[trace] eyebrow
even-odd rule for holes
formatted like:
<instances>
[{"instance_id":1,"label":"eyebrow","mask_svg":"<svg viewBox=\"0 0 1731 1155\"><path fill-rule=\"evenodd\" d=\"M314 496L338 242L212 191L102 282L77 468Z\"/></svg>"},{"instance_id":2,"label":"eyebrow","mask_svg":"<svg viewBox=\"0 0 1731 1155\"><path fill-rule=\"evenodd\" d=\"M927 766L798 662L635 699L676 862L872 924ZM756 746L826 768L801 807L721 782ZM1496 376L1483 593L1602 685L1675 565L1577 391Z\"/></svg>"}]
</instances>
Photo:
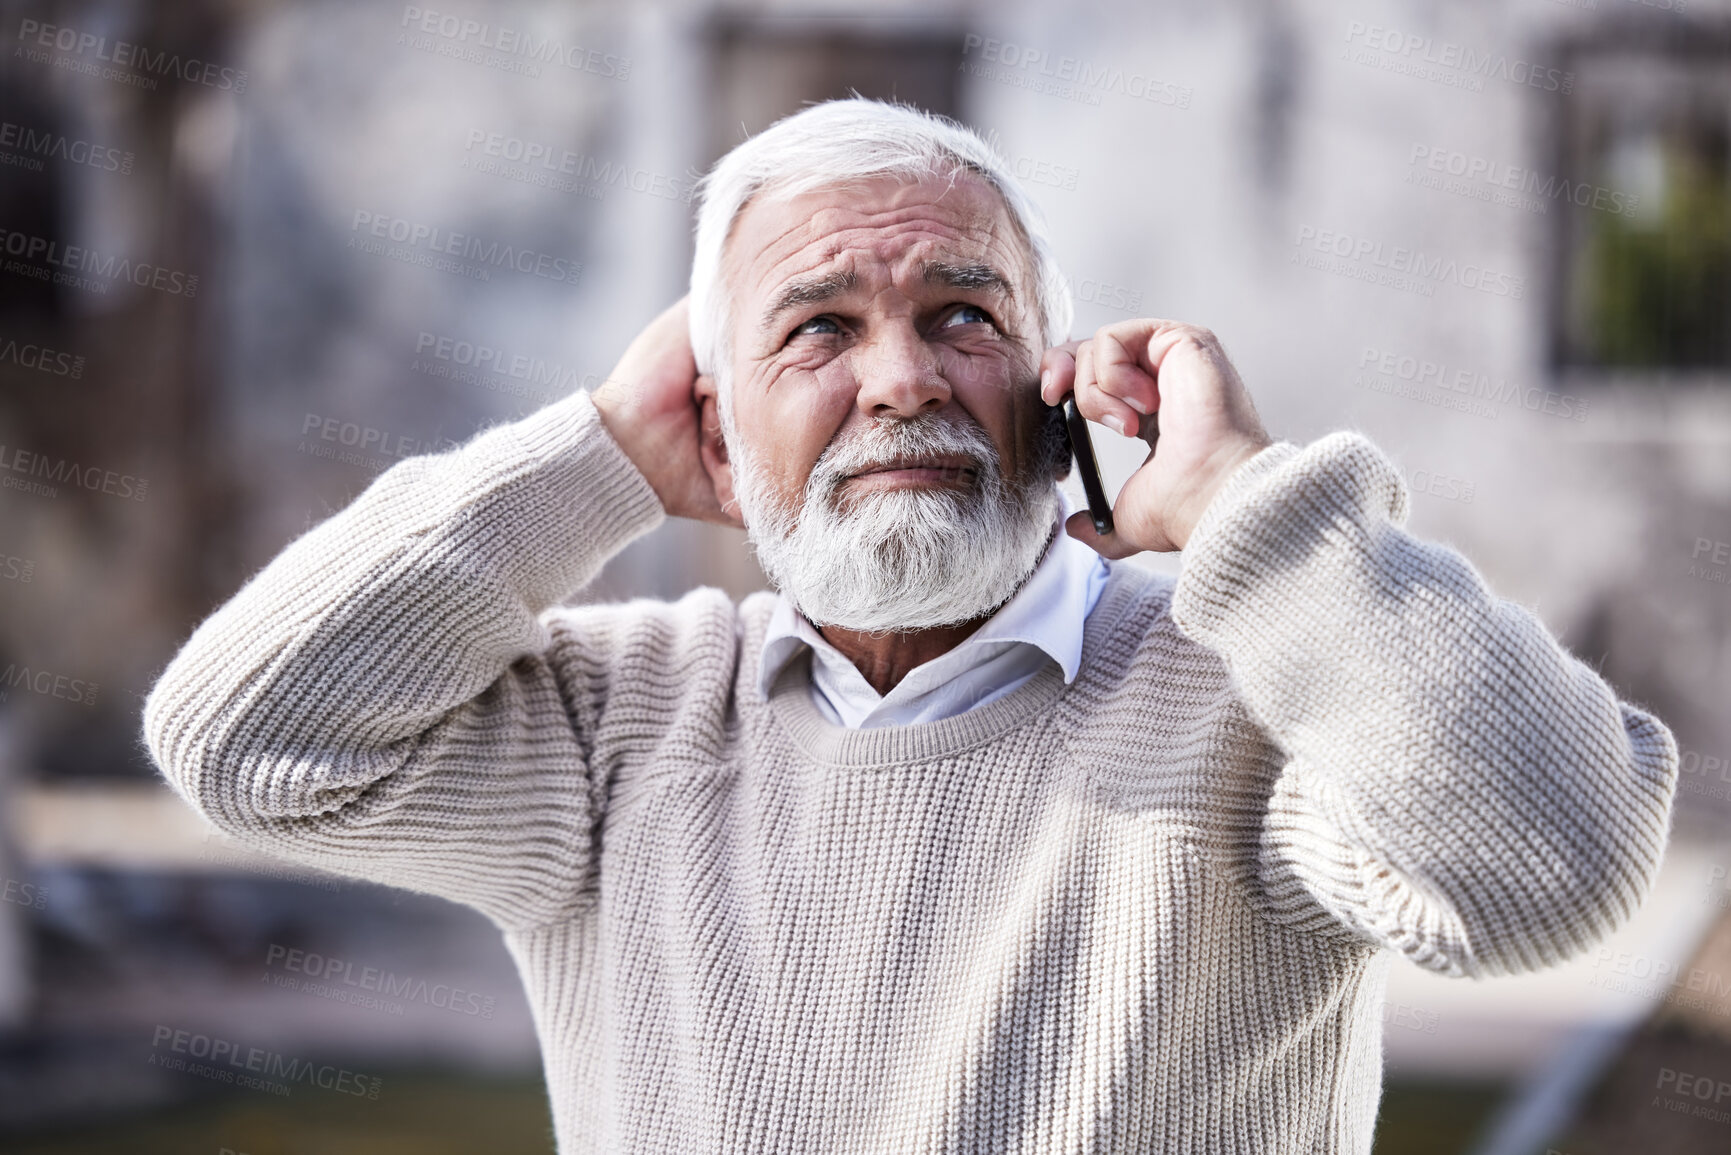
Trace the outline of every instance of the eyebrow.
<instances>
[{"instance_id":1,"label":"eyebrow","mask_svg":"<svg viewBox=\"0 0 1731 1155\"><path fill-rule=\"evenodd\" d=\"M1013 301L1016 295L1010 283L996 268L984 263L976 263L959 265L938 261L923 262L921 269L923 280L928 284L942 284L960 290L986 290L996 292Z\"/></svg>"},{"instance_id":2,"label":"eyebrow","mask_svg":"<svg viewBox=\"0 0 1731 1155\"><path fill-rule=\"evenodd\" d=\"M838 271L824 275L796 280L788 284L778 293L764 313L762 324L763 329L773 328L778 318L787 311L804 306L828 301L857 288L858 278L852 271Z\"/></svg>"},{"instance_id":3,"label":"eyebrow","mask_svg":"<svg viewBox=\"0 0 1731 1155\"><path fill-rule=\"evenodd\" d=\"M765 330L772 329L781 315L794 309L831 300L858 288L858 278L852 271L839 271L819 276L799 279L789 283L777 294L765 311L761 323ZM998 293L1010 300L1015 300L1014 290L1008 279L992 266L984 263L956 264L940 261L926 261L921 264L921 277L926 284L940 284L961 290L985 290Z\"/></svg>"}]
</instances>

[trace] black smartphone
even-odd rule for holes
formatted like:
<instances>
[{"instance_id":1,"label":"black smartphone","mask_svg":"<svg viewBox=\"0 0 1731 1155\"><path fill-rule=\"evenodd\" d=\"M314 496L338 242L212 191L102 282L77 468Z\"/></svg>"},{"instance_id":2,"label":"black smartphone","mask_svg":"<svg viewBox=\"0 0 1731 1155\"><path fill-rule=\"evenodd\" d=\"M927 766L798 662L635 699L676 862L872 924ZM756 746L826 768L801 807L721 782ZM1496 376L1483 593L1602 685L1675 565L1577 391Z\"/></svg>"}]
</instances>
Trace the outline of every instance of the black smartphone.
<instances>
[{"instance_id":1,"label":"black smartphone","mask_svg":"<svg viewBox=\"0 0 1731 1155\"><path fill-rule=\"evenodd\" d=\"M1081 414L1072 394L1066 394L1061 402L1069 441L1087 500L1090 514L1096 532L1102 536L1112 534L1114 527L1110 503L1105 494L1086 420Z\"/></svg>"}]
</instances>

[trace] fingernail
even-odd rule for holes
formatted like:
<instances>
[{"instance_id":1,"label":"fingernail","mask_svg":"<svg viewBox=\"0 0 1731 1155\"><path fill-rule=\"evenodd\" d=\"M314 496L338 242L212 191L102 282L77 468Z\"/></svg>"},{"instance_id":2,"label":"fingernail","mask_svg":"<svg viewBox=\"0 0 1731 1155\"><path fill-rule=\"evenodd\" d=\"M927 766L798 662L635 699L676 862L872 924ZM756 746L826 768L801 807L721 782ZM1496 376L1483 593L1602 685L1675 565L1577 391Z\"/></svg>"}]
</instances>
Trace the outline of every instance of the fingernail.
<instances>
[{"instance_id":1,"label":"fingernail","mask_svg":"<svg viewBox=\"0 0 1731 1155\"><path fill-rule=\"evenodd\" d=\"M1040 391L1043 398L1044 398L1050 386L1052 378L1052 374L1050 370L1042 370L1040 377Z\"/></svg>"},{"instance_id":2,"label":"fingernail","mask_svg":"<svg viewBox=\"0 0 1731 1155\"><path fill-rule=\"evenodd\" d=\"M1103 417L1102 422L1121 436L1129 437L1133 434L1128 430L1123 419L1118 414L1108 414Z\"/></svg>"},{"instance_id":3,"label":"fingernail","mask_svg":"<svg viewBox=\"0 0 1731 1155\"><path fill-rule=\"evenodd\" d=\"M1145 416L1150 412L1137 398L1131 397L1124 397L1125 403L1139 414Z\"/></svg>"}]
</instances>

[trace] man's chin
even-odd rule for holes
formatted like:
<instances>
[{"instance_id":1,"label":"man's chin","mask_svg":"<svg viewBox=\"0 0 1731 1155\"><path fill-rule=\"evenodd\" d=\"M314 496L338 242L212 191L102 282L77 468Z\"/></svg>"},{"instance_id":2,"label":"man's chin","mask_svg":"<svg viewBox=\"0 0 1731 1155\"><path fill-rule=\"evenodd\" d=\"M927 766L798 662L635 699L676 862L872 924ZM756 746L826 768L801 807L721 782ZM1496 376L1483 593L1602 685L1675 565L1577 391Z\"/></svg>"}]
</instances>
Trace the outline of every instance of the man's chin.
<instances>
[{"instance_id":1,"label":"man's chin","mask_svg":"<svg viewBox=\"0 0 1731 1155\"><path fill-rule=\"evenodd\" d=\"M1017 574L990 570L991 562L975 554L975 564L929 564L932 550L947 546L928 537L923 547L928 564L920 563L921 546L914 546L914 554L899 556L885 551L913 541L914 533L863 544L833 557L824 573L807 567L805 573L791 582L782 579L794 575L774 575L776 585L805 616L815 623L864 632L906 632L955 625L980 619L1002 606L1033 570ZM867 586L873 573L884 580Z\"/></svg>"},{"instance_id":2,"label":"man's chin","mask_svg":"<svg viewBox=\"0 0 1731 1155\"><path fill-rule=\"evenodd\" d=\"M965 531L978 511L977 496L953 489L895 487L850 494L843 490L833 498L817 536L848 549L869 548L913 535L933 532L934 517L942 518L938 532L959 534ZM776 547L801 537L802 522L796 517L773 529ZM866 519L876 522L870 542L859 540ZM752 531L752 522L747 518L748 539L761 548L762 537ZM811 548L811 536L806 534L799 548Z\"/></svg>"}]
</instances>

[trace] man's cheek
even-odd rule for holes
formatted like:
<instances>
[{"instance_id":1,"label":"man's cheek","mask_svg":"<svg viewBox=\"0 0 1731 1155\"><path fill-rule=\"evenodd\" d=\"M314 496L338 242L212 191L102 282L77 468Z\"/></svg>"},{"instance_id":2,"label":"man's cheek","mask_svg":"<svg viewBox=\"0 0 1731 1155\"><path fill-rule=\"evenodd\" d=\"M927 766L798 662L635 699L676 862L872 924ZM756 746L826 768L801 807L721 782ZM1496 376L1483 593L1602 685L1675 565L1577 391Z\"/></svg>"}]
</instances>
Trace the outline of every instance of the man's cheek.
<instances>
[{"instance_id":1,"label":"man's cheek","mask_svg":"<svg viewBox=\"0 0 1731 1155\"><path fill-rule=\"evenodd\" d=\"M764 477L783 500L798 504L819 457L839 437L854 408L857 395L849 376L833 363L816 372L802 370L785 372L764 383L765 392L759 395L748 419L743 408L740 433L752 446Z\"/></svg>"},{"instance_id":2,"label":"man's cheek","mask_svg":"<svg viewBox=\"0 0 1731 1155\"><path fill-rule=\"evenodd\" d=\"M981 399L1004 396L1013 393L1018 381L1033 381L1037 379L1037 369L1018 365L1012 357L1002 349L982 347L968 349L946 348L940 357L941 371L954 392ZM1037 384L1032 387L1037 393Z\"/></svg>"}]
</instances>

